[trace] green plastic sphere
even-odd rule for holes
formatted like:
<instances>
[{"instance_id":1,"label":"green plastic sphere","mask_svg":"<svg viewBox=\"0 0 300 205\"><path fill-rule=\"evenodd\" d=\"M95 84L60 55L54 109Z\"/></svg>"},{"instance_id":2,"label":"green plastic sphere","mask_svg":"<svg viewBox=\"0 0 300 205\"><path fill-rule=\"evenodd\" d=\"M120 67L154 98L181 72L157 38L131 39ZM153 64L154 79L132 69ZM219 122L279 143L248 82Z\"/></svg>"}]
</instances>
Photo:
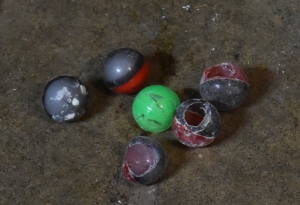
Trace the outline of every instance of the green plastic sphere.
<instances>
[{"instance_id":1,"label":"green plastic sphere","mask_svg":"<svg viewBox=\"0 0 300 205\"><path fill-rule=\"evenodd\" d=\"M135 120L138 124L143 130L156 133L161 132L167 129L171 126L174 114L176 109L180 104L179 98L175 92L169 88L164 86L158 85L153 85L143 89L139 92L134 100L132 108L133 115Z\"/></svg>"}]
</instances>

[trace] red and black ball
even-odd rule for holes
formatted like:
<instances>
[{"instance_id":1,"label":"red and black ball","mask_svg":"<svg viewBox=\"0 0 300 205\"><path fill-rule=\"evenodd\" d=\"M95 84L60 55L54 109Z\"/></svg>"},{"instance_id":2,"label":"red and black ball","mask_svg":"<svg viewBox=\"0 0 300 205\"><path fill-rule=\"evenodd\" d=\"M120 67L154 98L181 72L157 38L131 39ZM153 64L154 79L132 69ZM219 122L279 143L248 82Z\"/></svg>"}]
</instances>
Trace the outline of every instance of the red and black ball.
<instances>
[{"instance_id":1,"label":"red and black ball","mask_svg":"<svg viewBox=\"0 0 300 205\"><path fill-rule=\"evenodd\" d=\"M221 119L219 114L216 108L211 104L201 99L189 99L181 104L177 109L174 116L172 125L172 129L175 136L181 143L187 146L192 147L203 147L208 145L213 142L216 138L221 126Z\"/></svg>"},{"instance_id":2,"label":"red and black ball","mask_svg":"<svg viewBox=\"0 0 300 205\"><path fill-rule=\"evenodd\" d=\"M231 110L236 108L241 105L248 95L249 85L247 77L243 71L236 65L228 63L223 63L209 67L204 70L200 83L200 92L203 99L213 104L218 110L223 111Z\"/></svg>"},{"instance_id":3,"label":"red and black ball","mask_svg":"<svg viewBox=\"0 0 300 205\"><path fill-rule=\"evenodd\" d=\"M147 79L149 71L149 67L147 62L145 61L145 57L138 51L134 49L128 48L121 48L111 52L107 57L104 63L103 74L103 80L106 86L114 92L121 94L132 94L136 93L142 89Z\"/></svg>"}]
</instances>

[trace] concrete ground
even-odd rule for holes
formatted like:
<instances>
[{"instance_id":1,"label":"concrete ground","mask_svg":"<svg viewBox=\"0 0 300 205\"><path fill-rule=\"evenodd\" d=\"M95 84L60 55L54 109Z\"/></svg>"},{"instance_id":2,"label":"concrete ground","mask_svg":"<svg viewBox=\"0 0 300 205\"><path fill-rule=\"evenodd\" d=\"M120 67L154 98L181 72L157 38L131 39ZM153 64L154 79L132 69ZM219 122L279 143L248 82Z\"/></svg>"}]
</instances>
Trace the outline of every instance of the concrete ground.
<instances>
[{"instance_id":1,"label":"concrete ground","mask_svg":"<svg viewBox=\"0 0 300 205\"><path fill-rule=\"evenodd\" d=\"M300 204L300 130L299 126L300 112L299 58L300 54L300 5L298 0L275 1L271 0L199 0L179 1L141 0L108 1L92 0L79 1L37 0L0 0L0 196L0 204L38 204L70 204L74 205L91 204L185 205L208 204L273 204ZM182 101L194 97L199 97L198 88L201 75L205 67L223 62L232 62L242 65L250 81L250 92L245 102L235 110L221 113L222 128L217 140L206 148L188 148L178 143L170 130L157 134L145 133L136 124L130 111L134 96L113 94L105 88L101 79L101 70L106 54L119 47L129 47L137 49L146 56L150 63L151 73L148 84L161 84L174 89ZM91 97L87 113L77 122L64 124L54 122L41 108L41 93L48 80L59 74L69 74L79 77L86 85ZM158 182L150 186L130 185L120 177L120 170L125 149L131 138L142 134L156 138L164 147L168 156L167 170Z\"/></svg>"}]
</instances>

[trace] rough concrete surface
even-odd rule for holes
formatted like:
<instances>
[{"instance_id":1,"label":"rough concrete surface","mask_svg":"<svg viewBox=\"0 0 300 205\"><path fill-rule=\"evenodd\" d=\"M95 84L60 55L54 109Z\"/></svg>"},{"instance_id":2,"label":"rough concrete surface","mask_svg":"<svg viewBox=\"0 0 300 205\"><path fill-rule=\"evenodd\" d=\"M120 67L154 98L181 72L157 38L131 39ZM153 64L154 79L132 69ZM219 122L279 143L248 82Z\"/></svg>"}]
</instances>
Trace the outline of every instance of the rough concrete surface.
<instances>
[{"instance_id":1,"label":"rough concrete surface","mask_svg":"<svg viewBox=\"0 0 300 205\"><path fill-rule=\"evenodd\" d=\"M300 53L300 5L298 0L275 1L271 0L225 0L197 1L123 0L77 0L0 0L0 191L0 204L70 204L74 205L91 204L131 204L146 205L246 204L300 204L300 131L299 127L300 109L299 57ZM157 134L145 133L139 128L132 117L131 110L134 95L115 95L105 88L101 79L101 69L106 56L110 51L122 47L129 47L137 49L146 56L150 64L151 72L147 85L161 84L174 89L182 101L190 98L199 97L199 81L205 67L223 62L232 62L242 65L250 81L250 93L242 106L232 111L221 113L222 128L217 140L208 147L191 149L179 144L170 130ZM164 147L168 156L167 170L159 181L150 186L130 185L119 176L124 151L130 138L142 134L156 138ZM41 94L47 81L58 74L70 74L76 76L86 84L91 98L87 112L79 121L72 123L55 123L41 108Z\"/></svg>"}]
</instances>

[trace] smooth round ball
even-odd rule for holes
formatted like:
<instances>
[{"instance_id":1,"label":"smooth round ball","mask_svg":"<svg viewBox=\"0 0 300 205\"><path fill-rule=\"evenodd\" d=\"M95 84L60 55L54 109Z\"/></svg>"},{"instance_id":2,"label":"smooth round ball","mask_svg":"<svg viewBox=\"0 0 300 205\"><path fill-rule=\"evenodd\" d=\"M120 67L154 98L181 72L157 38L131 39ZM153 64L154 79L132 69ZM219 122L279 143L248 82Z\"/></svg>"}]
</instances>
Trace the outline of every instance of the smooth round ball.
<instances>
[{"instance_id":1,"label":"smooth round ball","mask_svg":"<svg viewBox=\"0 0 300 205\"><path fill-rule=\"evenodd\" d=\"M52 78L47 84L44 89L42 96L42 104L44 109L55 121L62 122L69 122L74 121L81 117L85 112L87 108L88 102L88 93L85 86L83 84L78 78L72 76L66 75L63 75Z\"/></svg>"},{"instance_id":2,"label":"smooth round ball","mask_svg":"<svg viewBox=\"0 0 300 205\"><path fill-rule=\"evenodd\" d=\"M179 98L175 92L169 88L161 85L153 85L145 88L138 93L134 100L132 108L133 117L138 124L143 130L156 133L161 132L167 129L171 126L174 113L180 102Z\"/></svg>"},{"instance_id":3,"label":"smooth round ball","mask_svg":"<svg viewBox=\"0 0 300 205\"><path fill-rule=\"evenodd\" d=\"M221 119L219 114L216 108L211 104L201 99L191 99L182 103L176 110L172 125L172 129L175 136L181 143L187 146L192 147L202 147L212 143L215 139L220 129L221 123Z\"/></svg>"},{"instance_id":4,"label":"smooth round ball","mask_svg":"<svg viewBox=\"0 0 300 205\"><path fill-rule=\"evenodd\" d=\"M241 105L247 96L248 95L249 85L247 78L245 74L238 66L227 63L224 63L206 68L203 73L200 83L200 92L203 99L213 104L218 110L223 111L234 109Z\"/></svg>"},{"instance_id":5,"label":"smooth round ball","mask_svg":"<svg viewBox=\"0 0 300 205\"><path fill-rule=\"evenodd\" d=\"M144 56L136 50L129 48L120 48L110 53L105 61L103 71L103 79L106 86L114 92L122 94L132 94L137 92L142 88L146 81L148 76L149 70L148 64L145 60Z\"/></svg>"},{"instance_id":6,"label":"smooth round ball","mask_svg":"<svg viewBox=\"0 0 300 205\"><path fill-rule=\"evenodd\" d=\"M122 173L123 177L134 184L139 183L145 185L151 184L160 178L164 171L166 167L167 162L167 158L164 150L162 146L155 139L148 137L143 136L139 136L134 138L130 141L125 153L122 166Z\"/></svg>"}]
</instances>

